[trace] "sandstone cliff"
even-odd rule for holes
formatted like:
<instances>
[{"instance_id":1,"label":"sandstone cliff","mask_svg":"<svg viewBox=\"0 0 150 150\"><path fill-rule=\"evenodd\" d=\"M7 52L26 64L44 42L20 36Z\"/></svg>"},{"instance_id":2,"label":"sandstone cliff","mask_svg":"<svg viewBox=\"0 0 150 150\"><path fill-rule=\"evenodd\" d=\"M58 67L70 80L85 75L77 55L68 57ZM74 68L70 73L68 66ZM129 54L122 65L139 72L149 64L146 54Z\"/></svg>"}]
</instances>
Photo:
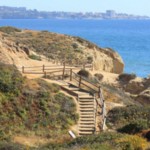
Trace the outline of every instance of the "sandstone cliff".
<instances>
[{"instance_id":1,"label":"sandstone cliff","mask_svg":"<svg viewBox=\"0 0 150 150\"><path fill-rule=\"evenodd\" d=\"M1 45L5 47L5 52L2 47L0 48L3 53L5 60L1 60L7 63L16 63L16 61L19 61L21 57L25 57L25 59L28 59L27 55L29 55L29 49L35 52L40 53L54 59L56 57L60 60L66 58L67 61L74 64L75 63L83 64L85 60L89 58L90 59L86 61L91 61L92 59L94 66L94 70L120 74L123 73L124 68L124 64L122 59L118 53L113 50L109 48L103 48L99 47L95 44L79 37L75 37L61 34L58 34L46 31L39 31L23 30L19 30L19 32L13 30L8 32L7 30L2 28L1 30L1 34L6 38L4 39L1 38ZM54 53L58 55L53 56Z\"/></svg>"},{"instance_id":2,"label":"sandstone cliff","mask_svg":"<svg viewBox=\"0 0 150 150\"><path fill-rule=\"evenodd\" d=\"M26 46L18 44L19 43L15 43L8 40L0 35L0 61L6 64L14 64L18 66L19 65L21 66L28 63L29 58L28 56L30 53L30 51Z\"/></svg>"},{"instance_id":3,"label":"sandstone cliff","mask_svg":"<svg viewBox=\"0 0 150 150\"><path fill-rule=\"evenodd\" d=\"M115 51L110 48L101 48L97 46L97 45L87 41L83 41L85 42L84 45L84 52L88 53L93 59L94 69L98 71L103 71L113 73L119 74L123 73L124 68L124 64L122 59L120 55ZM79 48L83 47L80 44L79 43Z\"/></svg>"}]
</instances>

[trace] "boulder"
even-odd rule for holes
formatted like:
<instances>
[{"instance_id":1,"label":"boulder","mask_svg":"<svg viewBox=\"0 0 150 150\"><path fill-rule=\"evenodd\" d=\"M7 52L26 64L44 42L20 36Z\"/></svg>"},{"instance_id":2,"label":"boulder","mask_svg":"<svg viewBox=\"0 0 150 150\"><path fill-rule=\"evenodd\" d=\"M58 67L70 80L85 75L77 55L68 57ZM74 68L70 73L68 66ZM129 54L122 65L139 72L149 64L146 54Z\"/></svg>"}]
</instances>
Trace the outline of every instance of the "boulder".
<instances>
[{"instance_id":1,"label":"boulder","mask_svg":"<svg viewBox=\"0 0 150 150\"><path fill-rule=\"evenodd\" d=\"M146 105L150 105L150 88L147 89L143 91L143 92L139 94L135 100L142 104L143 105L148 106Z\"/></svg>"}]
</instances>

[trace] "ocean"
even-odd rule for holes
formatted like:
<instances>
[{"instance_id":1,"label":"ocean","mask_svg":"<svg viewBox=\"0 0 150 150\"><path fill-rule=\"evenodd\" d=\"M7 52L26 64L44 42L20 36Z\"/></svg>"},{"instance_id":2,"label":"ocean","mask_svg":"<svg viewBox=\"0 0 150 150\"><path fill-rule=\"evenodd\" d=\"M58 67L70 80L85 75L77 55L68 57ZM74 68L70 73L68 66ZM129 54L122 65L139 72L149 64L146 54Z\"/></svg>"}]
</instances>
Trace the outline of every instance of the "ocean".
<instances>
[{"instance_id":1,"label":"ocean","mask_svg":"<svg viewBox=\"0 0 150 150\"><path fill-rule=\"evenodd\" d=\"M23 29L41 30L47 30L52 32L65 34L75 36L79 36L92 42L97 44L99 46L105 48L105 47L109 47L113 49L118 52L121 56L125 64L124 73L130 73L134 72L137 76L142 77L147 77L148 74L150 74L150 20L63 20L65 19L57 20L39 20L34 19L28 20L13 20L9 19L7 20L0 20L0 26L12 26Z\"/></svg>"}]
</instances>

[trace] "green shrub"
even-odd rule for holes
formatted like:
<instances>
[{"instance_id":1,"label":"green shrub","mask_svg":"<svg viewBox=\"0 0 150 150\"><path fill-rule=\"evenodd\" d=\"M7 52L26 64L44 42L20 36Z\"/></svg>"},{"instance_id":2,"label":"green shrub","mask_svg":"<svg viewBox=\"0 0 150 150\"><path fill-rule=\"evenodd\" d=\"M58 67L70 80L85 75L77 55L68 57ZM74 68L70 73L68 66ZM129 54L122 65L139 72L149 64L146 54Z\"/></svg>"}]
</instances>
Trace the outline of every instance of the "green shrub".
<instances>
[{"instance_id":1,"label":"green shrub","mask_svg":"<svg viewBox=\"0 0 150 150\"><path fill-rule=\"evenodd\" d=\"M41 61L40 57L36 55L32 54L33 55L29 55L29 58L36 60Z\"/></svg>"},{"instance_id":2,"label":"green shrub","mask_svg":"<svg viewBox=\"0 0 150 150\"><path fill-rule=\"evenodd\" d=\"M94 75L100 82L102 80L104 76L102 74L98 73L94 74Z\"/></svg>"},{"instance_id":3,"label":"green shrub","mask_svg":"<svg viewBox=\"0 0 150 150\"><path fill-rule=\"evenodd\" d=\"M77 49L78 47L79 46L75 43L72 44L72 45L74 49Z\"/></svg>"},{"instance_id":4,"label":"green shrub","mask_svg":"<svg viewBox=\"0 0 150 150\"><path fill-rule=\"evenodd\" d=\"M50 31L44 30L40 31L43 32L48 32Z\"/></svg>"},{"instance_id":5,"label":"green shrub","mask_svg":"<svg viewBox=\"0 0 150 150\"><path fill-rule=\"evenodd\" d=\"M92 62L93 60L93 58L94 57L90 56L86 58L89 60L87 61Z\"/></svg>"},{"instance_id":6,"label":"green shrub","mask_svg":"<svg viewBox=\"0 0 150 150\"><path fill-rule=\"evenodd\" d=\"M129 123L128 123L122 127L118 129L118 132L126 133L131 134L135 134L141 132L143 130L148 129L148 122L145 120L135 120L137 121L132 121Z\"/></svg>"},{"instance_id":7,"label":"green shrub","mask_svg":"<svg viewBox=\"0 0 150 150\"><path fill-rule=\"evenodd\" d=\"M147 124L149 128L150 126L148 120L150 120L150 116L149 112L150 108L149 106L127 106L125 107L117 107L113 109L108 112L108 120L118 128L122 127L124 124L129 123L133 121L137 121L142 119L143 120L147 121Z\"/></svg>"},{"instance_id":8,"label":"green shrub","mask_svg":"<svg viewBox=\"0 0 150 150\"><path fill-rule=\"evenodd\" d=\"M81 43L82 44L83 44L85 40L83 38L79 37L77 37L77 41Z\"/></svg>"},{"instance_id":9,"label":"green shrub","mask_svg":"<svg viewBox=\"0 0 150 150\"><path fill-rule=\"evenodd\" d=\"M87 78L89 78L90 74L89 71L82 69L78 72L78 74L83 76Z\"/></svg>"},{"instance_id":10,"label":"green shrub","mask_svg":"<svg viewBox=\"0 0 150 150\"><path fill-rule=\"evenodd\" d=\"M84 53L83 50L77 49L75 49L75 52L80 53L84 54L82 53Z\"/></svg>"}]
</instances>

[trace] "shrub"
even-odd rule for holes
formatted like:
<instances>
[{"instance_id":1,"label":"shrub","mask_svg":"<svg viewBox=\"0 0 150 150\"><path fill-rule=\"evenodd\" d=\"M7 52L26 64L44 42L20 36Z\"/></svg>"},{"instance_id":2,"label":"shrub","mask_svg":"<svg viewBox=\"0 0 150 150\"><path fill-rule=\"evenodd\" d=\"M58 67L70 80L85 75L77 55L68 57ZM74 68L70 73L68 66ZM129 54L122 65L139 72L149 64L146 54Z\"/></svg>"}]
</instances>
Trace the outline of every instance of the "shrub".
<instances>
[{"instance_id":1,"label":"shrub","mask_svg":"<svg viewBox=\"0 0 150 150\"><path fill-rule=\"evenodd\" d=\"M43 32L48 32L50 31L44 30L40 31Z\"/></svg>"},{"instance_id":2,"label":"shrub","mask_svg":"<svg viewBox=\"0 0 150 150\"><path fill-rule=\"evenodd\" d=\"M78 74L83 76L87 78L89 78L90 74L87 70L81 69L78 73Z\"/></svg>"},{"instance_id":3,"label":"shrub","mask_svg":"<svg viewBox=\"0 0 150 150\"><path fill-rule=\"evenodd\" d=\"M135 134L141 132L143 130L148 129L148 124L146 120L135 120L137 121L132 121L129 123L128 123L122 127L118 129L118 132L126 133L131 134Z\"/></svg>"},{"instance_id":4,"label":"shrub","mask_svg":"<svg viewBox=\"0 0 150 150\"><path fill-rule=\"evenodd\" d=\"M76 48L75 52L80 53L84 54L83 53L83 50L77 49Z\"/></svg>"},{"instance_id":5,"label":"shrub","mask_svg":"<svg viewBox=\"0 0 150 150\"><path fill-rule=\"evenodd\" d=\"M29 55L29 58L36 60L41 61L40 57L36 55L32 54L33 55Z\"/></svg>"},{"instance_id":6,"label":"shrub","mask_svg":"<svg viewBox=\"0 0 150 150\"><path fill-rule=\"evenodd\" d=\"M72 44L72 45L74 49L77 49L78 47L79 46L75 43Z\"/></svg>"},{"instance_id":7,"label":"shrub","mask_svg":"<svg viewBox=\"0 0 150 150\"><path fill-rule=\"evenodd\" d=\"M141 137L134 135L124 135L122 138L118 139L116 139L115 143L119 145L118 146L122 148L122 150L142 150L148 147L149 144L148 144L147 140Z\"/></svg>"},{"instance_id":8,"label":"shrub","mask_svg":"<svg viewBox=\"0 0 150 150\"><path fill-rule=\"evenodd\" d=\"M119 76L119 80L126 82L130 82L129 81L136 78L136 75L134 74L130 74L124 73L120 75Z\"/></svg>"},{"instance_id":9,"label":"shrub","mask_svg":"<svg viewBox=\"0 0 150 150\"><path fill-rule=\"evenodd\" d=\"M81 43L82 44L83 44L85 40L83 38L79 37L77 37L77 41Z\"/></svg>"},{"instance_id":10,"label":"shrub","mask_svg":"<svg viewBox=\"0 0 150 150\"><path fill-rule=\"evenodd\" d=\"M120 128L123 125L127 123L129 123L133 121L143 120L147 121L147 124L149 128L150 126L148 120L150 120L150 116L149 112L150 108L149 106L128 106L126 107L117 107L113 109L108 112L108 120L115 125L115 126Z\"/></svg>"},{"instance_id":11,"label":"shrub","mask_svg":"<svg viewBox=\"0 0 150 150\"><path fill-rule=\"evenodd\" d=\"M93 58L94 57L90 56L86 58L89 60L87 61L92 62L93 60Z\"/></svg>"},{"instance_id":12,"label":"shrub","mask_svg":"<svg viewBox=\"0 0 150 150\"><path fill-rule=\"evenodd\" d=\"M100 82L102 80L104 76L101 74L97 73L94 75Z\"/></svg>"}]
</instances>

